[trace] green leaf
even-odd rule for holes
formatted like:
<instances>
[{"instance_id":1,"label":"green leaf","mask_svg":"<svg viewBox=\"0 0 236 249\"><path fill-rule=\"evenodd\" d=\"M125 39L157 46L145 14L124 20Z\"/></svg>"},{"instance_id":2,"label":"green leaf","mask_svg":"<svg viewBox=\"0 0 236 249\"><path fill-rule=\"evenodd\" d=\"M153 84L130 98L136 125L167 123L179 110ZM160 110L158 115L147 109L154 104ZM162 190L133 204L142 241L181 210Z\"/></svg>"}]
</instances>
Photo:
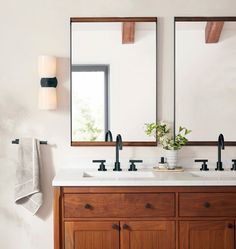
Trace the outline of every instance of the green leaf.
<instances>
[{"instance_id":1,"label":"green leaf","mask_svg":"<svg viewBox=\"0 0 236 249\"><path fill-rule=\"evenodd\" d=\"M191 131L184 127L180 126L178 134L177 133L174 139L174 137L171 131L171 130L166 123L162 123L158 122L159 123L145 123L145 132L148 136L152 136L156 138L157 138L158 144L162 145L163 148L169 150L171 149L178 150L188 142L188 140L186 137Z\"/></svg>"}]
</instances>

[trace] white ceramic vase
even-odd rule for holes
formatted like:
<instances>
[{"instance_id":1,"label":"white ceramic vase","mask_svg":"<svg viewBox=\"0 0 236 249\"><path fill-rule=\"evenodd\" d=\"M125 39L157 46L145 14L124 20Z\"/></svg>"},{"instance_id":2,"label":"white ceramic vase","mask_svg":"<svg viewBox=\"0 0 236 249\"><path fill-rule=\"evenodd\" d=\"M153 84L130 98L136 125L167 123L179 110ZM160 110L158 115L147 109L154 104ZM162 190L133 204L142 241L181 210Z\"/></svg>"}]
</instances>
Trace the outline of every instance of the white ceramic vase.
<instances>
[{"instance_id":1,"label":"white ceramic vase","mask_svg":"<svg viewBox=\"0 0 236 249\"><path fill-rule=\"evenodd\" d=\"M171 169L172 169L176 168L177 164L177 160L178 150L166 150L165 152L167 160L168 168Z\"/></svg>"}]
</instances>

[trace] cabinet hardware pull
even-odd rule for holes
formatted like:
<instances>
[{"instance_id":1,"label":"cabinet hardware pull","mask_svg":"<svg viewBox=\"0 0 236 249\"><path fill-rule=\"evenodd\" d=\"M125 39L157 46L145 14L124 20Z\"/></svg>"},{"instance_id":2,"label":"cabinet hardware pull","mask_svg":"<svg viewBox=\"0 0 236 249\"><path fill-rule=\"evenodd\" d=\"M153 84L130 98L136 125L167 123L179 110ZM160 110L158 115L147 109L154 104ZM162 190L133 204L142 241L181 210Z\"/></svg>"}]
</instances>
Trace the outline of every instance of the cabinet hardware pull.
<instances>
[{"instance_id":1,"label":"cabinet hardware pull","mask_svg":"<svg viewBox=\"0 0 236 249\"><path fill-rule=\"evenodd\" d=\"M228 228L232 229L233 227L234 229L234 225L231 223L229 223L228 226Z\"/></svg>"},{"instance_id":2,"label":"cabinet hardware pull","mask_svg":"<svg viewBox=\"0 0 236 249\"><path fill-rule=\"evenodd\" d=\"M93 207L89 204L85 204L84 207L86 209L91 209Z\"/></svg>"},{"instance_id":3,"label":"cabinet hardware pull","mask_svg":"<svg viewBox=\"0 0 236 249\"><path fill-rule=\"evenodd\" d=\"M209 208L210 207L210 203L209 202L205 202L204 205L205 208Z\"/></svg>"},{"instance_id":4,"label":"cabinet hardware pull","mask_svg":"<svg viewBox=\"0 0 236 249\"><path fill-rule=\"evenodd\" d=\"M153 206L149 203L146 203L145 205L145 209L146 207L147 209L152 207Z\"/></svg>"},{"instance_id":5,"label":"cabinet hardware pull","mask_svg":"<svg viewBox=\"0 0 236 249\"><path fill-rule=\"evenodd\" d=\"M123 224L123 229L128 229L130 227L126 224Z\"/></svg>"},{"instance_id":6,"label":"cabinet hardware pull","mask_svg":"<svg viewBox=\"0 0 236 249\"><path fill-rule=\"evenodd\" d=\"M118 230L119 229L119 225L115 224L112 224L112 229L114 229Z\"/></svg>"}]
</instances>

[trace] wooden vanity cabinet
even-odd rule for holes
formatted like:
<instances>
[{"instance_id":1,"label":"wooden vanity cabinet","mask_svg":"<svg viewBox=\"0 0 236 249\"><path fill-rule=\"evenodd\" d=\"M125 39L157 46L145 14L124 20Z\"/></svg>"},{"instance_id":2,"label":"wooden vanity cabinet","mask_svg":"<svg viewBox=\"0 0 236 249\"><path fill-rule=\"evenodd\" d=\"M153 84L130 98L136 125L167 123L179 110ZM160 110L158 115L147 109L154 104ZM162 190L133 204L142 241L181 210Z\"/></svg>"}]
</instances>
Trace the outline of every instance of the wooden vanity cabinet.
<instances>
[{"instance_id":1,"label":"wooden vanity cabinet","mask_svg":"<svg viewBox=\"0 0 236 249\"><path fill-rule=\"evenodd\" d=\"M235 238L236 204L236 187L54 187L54 249L236 249Z\"/></svg>"}]
</instances>

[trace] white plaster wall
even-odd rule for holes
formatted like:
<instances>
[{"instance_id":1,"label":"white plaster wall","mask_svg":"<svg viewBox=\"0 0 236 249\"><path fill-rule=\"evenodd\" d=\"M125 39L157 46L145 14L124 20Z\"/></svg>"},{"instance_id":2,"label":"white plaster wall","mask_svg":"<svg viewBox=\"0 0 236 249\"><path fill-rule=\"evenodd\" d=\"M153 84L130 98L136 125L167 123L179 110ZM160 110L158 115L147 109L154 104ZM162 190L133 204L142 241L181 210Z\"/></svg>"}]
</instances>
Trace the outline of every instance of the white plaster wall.
<instances>
[{"instance_id":1,"label":"white plaster wall","mask_svg":"<svg viewBox=\"0 0 236 249\"><path fill-rule=\"evenodd\" d=\"M43 0L39 1L23 0L14 0L10 1L2 1L0 11L0 30L1 34L0 49L0 248L9 249L53 249L52 212L52 192L51 181L56 171L62 167L96 167L91 165L91 159L106 158L110 163L114 161L114 148L74 148L70 148L69 93L69 17L75 16L159 16L158 41L158 74L159 88L158 109L160 119L171 121L173 116L173 39L173 16L235 15L236 11L236 2L232 0L181 0L177 1L171 0L162 1L158 0L138 0L134 1L128 0L117 1L113 0ZM42 184L46 202L36 217L32 217L20 207L14 205L14 177L17 155L17 146L11 144L11 139L28 135L48 140L51 145L43 147L43 159L44 163ZM58 88L59 106L58 110L54 112L39 111L37 107L37 97L39 85L39 80L37 74L37 57L42 54L52 54L59 57L58 74L59 84ZM121 154L124 165L130 157L144 159L147 164L151 165L157 161L162 150L155 148L134 148L124 148ZM192 165L194 157L208 157L212 163L216 161L216 148L198 148L192 147L183 149L180 154L180 163L185 166ZM227 162L236 155L236 148L226 148L222 158Z\"/></svg>"}]
</instances>

